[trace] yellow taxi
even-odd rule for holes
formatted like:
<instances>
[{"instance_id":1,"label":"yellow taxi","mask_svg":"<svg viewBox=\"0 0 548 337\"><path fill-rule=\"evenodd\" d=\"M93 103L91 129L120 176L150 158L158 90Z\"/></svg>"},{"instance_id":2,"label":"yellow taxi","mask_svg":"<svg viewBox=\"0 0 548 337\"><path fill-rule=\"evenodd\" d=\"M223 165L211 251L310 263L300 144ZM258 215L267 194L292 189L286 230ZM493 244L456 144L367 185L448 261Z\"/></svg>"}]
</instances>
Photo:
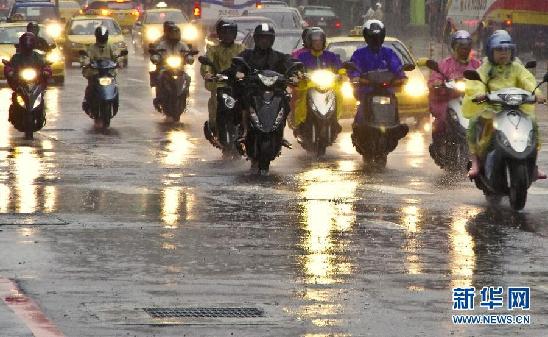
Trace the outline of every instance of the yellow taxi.
<instances>
[{"instance_id":1,"label":"yellow taxi","mask_svg":"<svg viewBox=\"0 0 548 337\"><path fill-rule=\"evenodd\" d=\"M119 55L122 50L127 50L127 45L124 40L122 30L116 21L112 17L98 16L76 16L69 20L65 30L66 34L64 50L67 65L71 65L74 62L79 62L80 58L79 53L82 50L86 51L90 45L95 43L96 39L94 34L97 27L102 26L106 27L109 32L109 42L113 47L115 53ZM127 56L123 56L120 61L122 65L127 66L128 61Z\"/></svg>"},{"instance_id":2,"label":"yellow taxi","mask_svg":"<svg viewBox=\"0 0 548 337\"><path fill-rule=\"evenodd\" d=\"M89 4L85 6L82 12L87 15L92 15L109 16L115 19L118 24L124 29L130 29L138 19L140 14L137 4L135 2L128 0L91 0Z\"/></svg>"},{"instance_id":3,"label":"yellow taxi","mask_svg":"<svg viewBox=\"0 0 548 337\"><path fill-rule=\"evenodd\" d=\"M417 60L403 43L398 39L391 37L386 37L384 46L393 50L398 56L403 64L411 64L415 65L415 69L406 73L408 80L404 86L396 89L396 94L398 101L399 112L401 121L410 124L418 124L429 121L430 117L427 82L424 76L418 67ZM327 50L340 55L342 61L349 61L355 50L366 45L361 35L355 36L335 37L327 39ZM350 118L355 115L357 101L345 94L345 106L343 118ZM426 128L428 123L423 126Z\"/></svg>"},{"instance_id":4,"label":"yellow taxi","mask_svg":"<svg viewBox=\"0 0 548 337\"><path fill-rule=\"evenodd\" d=\"M67 21L73 16L79 14L80 8L80 4L75 0L59 0L58 4L60 17L66 21Z\"/></svg>"},{"instance_id":5,"label":"yellow taxi","mask_svg":"<svg viewBox=\"0 0 548 337\"><path fill-rule=\"evenodd\" d=\"M13 23L0 23L0 60L3 59L10 60L15 53L15 44L17 44L20 36L26 32L26 22L17 22ZM64 57L58 46L54 43L53 39L43 32L46 31L44 26L40 24L40 36L46 40L51 45L56 45L53 49L46 53L45 57L47 61L51 63L51 67L53 72L53 80L55 83L62 84L64 83L65 76ZM4 75L4 64L0 62L0 79L5 80Z\"/></svg>"},{"instance_id":6,"label":"yellow taxi","mask_svg":"<svg viewBox=\"0 0 548 337\"><path fill-rule=\"evenodd\" d=\"M145 55L147 53L149 44L157 41L163 36L163 23L166 21L172 21L180 28L181 32L182 42L196 45L203 37L198 29L179 9L171 8L163 8L162 3L161 2L159 7L152 9L146 10L135 24L132 30L132 41L136 49L141 49Z\"/></svg>"}]
</instances>

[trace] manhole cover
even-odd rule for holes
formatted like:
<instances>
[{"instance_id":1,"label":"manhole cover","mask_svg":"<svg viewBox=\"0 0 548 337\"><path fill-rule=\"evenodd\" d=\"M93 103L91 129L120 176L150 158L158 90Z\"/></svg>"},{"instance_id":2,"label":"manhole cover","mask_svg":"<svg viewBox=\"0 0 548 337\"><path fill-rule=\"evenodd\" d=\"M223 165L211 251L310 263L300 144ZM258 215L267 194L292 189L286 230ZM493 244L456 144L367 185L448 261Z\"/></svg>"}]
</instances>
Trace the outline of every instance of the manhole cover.
<instances>
[{"instance_id":1,"label":"manhole cover","mask_svg":"<svg viewBox=\"0 0 548 337\"><path fill-rule=\"evenodd\" d=\"M5 213L0 215L0 226L6 226L13 225L17 226L22 225L65 225L68 223L61 219L54 216L43 214L35 214L13 213Z\"/></svg>"},{"instance_id":2,"label":"manhole cover","mask_svg":"<svg viewBox=\"0 0 548 337\"><path fill-rule=\"evenodd\" d=\"M257 308L144 308L143 310L149 314L152 318L178 318L182 317L205 318L241 318L264 317L264 311Z\"/></svg>"}]
</instances>

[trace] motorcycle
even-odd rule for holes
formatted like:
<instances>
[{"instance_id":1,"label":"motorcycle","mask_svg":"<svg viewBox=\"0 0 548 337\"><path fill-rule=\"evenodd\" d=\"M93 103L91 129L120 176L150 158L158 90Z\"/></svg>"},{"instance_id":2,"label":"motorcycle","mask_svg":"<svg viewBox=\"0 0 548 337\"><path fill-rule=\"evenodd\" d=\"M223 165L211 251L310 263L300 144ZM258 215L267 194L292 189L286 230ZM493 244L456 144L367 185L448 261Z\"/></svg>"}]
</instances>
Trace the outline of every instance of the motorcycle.
<instances>
[{"instance_id":1,"label":"motorcycle","mask_svg":"<svg viewBox=\"0 0 548 337\"><path fill-rule=\"evenodd\" d=\"M327 69L318 69L306 75L307 89L306 95L307 115L306 119L300 127L301 135L297 137L297 140L306 151L312 152L318 157L325 155L326 148L333 144L341 130L341 127L338 122L337 109L338 101L337 90L340 90L341 84L340 76Z\"/></svg>"},{"instance_id":2,"label":"motorcycle","mask_svg":"<svg viewBox=\"0 0 548 337\"><path fill-rule=\"evenodd\" d=\"M528 189L534 180L534 173L536 168L537 152L537 132L534 127L532 119L519 108L524 104L533 104L537 101L533 92L544 83L548 82L548 72L532 93L518 88L507 88L488 93L485 97L471 99L476 103L488 103L502 107L495 115L493 119L493 134L485 156L481 160L481 172L474 180L477 187L483 191L489 202L499 202L503 196L509 196L510 204L514 210L520 210L524 208L526 202ZM465 79L471 80L482 81L477 71L466 70L464 74Z\"/></svg>"},{"instance_id":3,"label":"motorcycle","mask_svg":"<svg viewBox=\"0 0 548 337\"><path fill-rule=\"evenodd\" d=\"M177 123L180 119L181 114L185 111L188 97L191 78L184 70L186 56L190 55L193 56L199 53L197 50L181 51L179 55L171 55L163 56L166 50L151 48L149 51L151 55L150 60L159 69L159 76L155 84L156 90L160 93L158 103L154 104L156 109L165 115L170 117Z\"/></svg>"},{"instance_id":4,"label":"motorcycle","mask_svg":"<svg viewBox=\"0 0 548 337\"><path fill-rule=\"evenodd\" d=\"M104 128L108 128L113 117L117 114L119 106L119 92L115 73L115 69L119 68L119 63L106 59L98 59L87 63L82 60L83 68L91 68L97 72L91 80L92 84L90 97L83 106L83 110L93 119L102 121ZM79 52L82 59L89 56L84 50ZM119 56L127 56L127 50L123 50Z\"/></svg>"},{"instance_id":5,"label":"motorcycle","mask_svg":"<svg viewBox=\"0 0 548 337\"><path fill-rule=\"evenodd\" d=\"M409 128L406 124L400 123L397 99L395 93L391 89L395 86L394 82L396 78L392 72L384 70L378 71L361 73L360 78L365 80L371 91L365 94L361 94L359 98L360 105L364 107L364 119L363 123L354 123L352 127L353 131L351 136L353 144L356 149L362 156L364 163L374 169L382 169L386 166L388 154L396 148L399 141L407 135ZM353 63L347 62L342 65L349 70L361 72ZM405 71L413 71L414 65L406 64L401 68ZM359 80L353 80L352 85L357 88L363 85Z\"/></svg>"},{"instance_id":6,"label":"motorcycle","mask_svg":"<svg viewBox=\"0 0 548 337\"><path fill-rule=\"evenodd\" d=\"M242 143L244 150L247 155L257 167L260 175L268 175L271 161L280 155L283 142L283 134L288 114L290 110L289 104L290 96L286 89L288 85L292 83L288 76L296 69L303 66L302 63L296 62L288 69L285 75L269 70L254 70L240 57L233 58L233 63L245 69L245 76L239 83L249 102L249 129Z\"/></svg>"},{"instance_id":7,"label":"motorcycle","mask_svg":"<svg viewBox=\"0 0 548 337\"><path fill-rule=\"evenodd\" d=\"M12 103L9 109L9 120L14 127L19 131L25 133L25 139L33 139L33 133L43 128L46 122L44 101L45 87L43 78L41 73L42 69L30 67L23 67L16 70L17 85L12 97ZM10 62L2 59L2 63L6 66L11 66Z\"/></svg>"},{"instance_id":8,"label":"motorcycle","mask_svg":"<svg viewBox=\"0 0 548 337\"><path fill-rule=\"evenodd\" d=\"M229 78L227 74L219 73L211 60L204 56L200 56L198 59L200 63L211 67L216 74L211 80L218 84L216 90L217 104L216 125L217 135L212 134L208 121L204 122L204 134L207 140L214 146L222 150L223 158L240 158L240 153L236 141L239 135L241 116L241 111L238 100L235 97L234 84L229 82Z\"/></svg>"},{"instance_id":9,"label":"motorcycle","mask_svg":"<svg viewBox=\"0 0 548 337\"><path fill-rule=\"evenodd\" d=\"M452 97L448 102L447 113L447 117L445 121L445 132L443 137L433 137L432 142L429 147L430 154L436 164L441 168L450 171L463 171L468 163L468 147L466 138L466 134L469 124L469 120L462 115L462 99L464 95L465 85L465 81L458 79L450 79L440 71L438 64L432 60L428 60L425 65L430 69L442 75L444 82L442 85L434 87L436 94Z\"/></svg>"}]
</instances>

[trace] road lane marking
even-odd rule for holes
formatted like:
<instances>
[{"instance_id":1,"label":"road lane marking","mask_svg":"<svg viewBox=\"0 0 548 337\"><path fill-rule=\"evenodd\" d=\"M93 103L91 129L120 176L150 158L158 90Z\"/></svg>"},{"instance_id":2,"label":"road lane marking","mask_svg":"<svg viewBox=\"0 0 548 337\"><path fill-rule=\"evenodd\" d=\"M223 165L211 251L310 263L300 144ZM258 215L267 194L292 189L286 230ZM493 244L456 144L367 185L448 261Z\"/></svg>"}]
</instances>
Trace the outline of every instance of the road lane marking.
<instances>
[{"instance_id":1,"label":"road lane marking","mask_svg":"<svg viewBox=\"0 0 548 337\"><path fill-rule=\"evenodd\" d=\"M529 194L534 195L548 195L548 189L544 188L536 187L531 187L528 192Z\"/></svg>"},{"instance_id":2,"label":"road lane marking","mask_svg":"<svg viewBox=\"0 0 548 337\"><path fill-rule=\"evenodd\" d=\"M403 195L411 195L409 194L418 195L432 195L433 193L417 190L400 187L386 185L364 184L363 188L388 194Z\"/></svg>"},{"instance_id":3,"label":"road lane marking","mask_svg":"<svg viewBox=\"0 0 548 337\"><path fill-rule=\"evenodd\" d=\"M128 81L131 81L141 83L145 83L147 82L142 80L131 78L127 78Z\"/></svg>"},{"instance_id":4,"label":"road lane marking","mask_svg":"<svg viewBox=\"0 0 548 337\"><path fill-rule=\"evenodd\" d=\"M35 302L21 291L15 282L0 276L0 296L3 301L30 330L33 333L34 337L65 337L65 335L48 319Z\"/></svg>"}]
</instances>

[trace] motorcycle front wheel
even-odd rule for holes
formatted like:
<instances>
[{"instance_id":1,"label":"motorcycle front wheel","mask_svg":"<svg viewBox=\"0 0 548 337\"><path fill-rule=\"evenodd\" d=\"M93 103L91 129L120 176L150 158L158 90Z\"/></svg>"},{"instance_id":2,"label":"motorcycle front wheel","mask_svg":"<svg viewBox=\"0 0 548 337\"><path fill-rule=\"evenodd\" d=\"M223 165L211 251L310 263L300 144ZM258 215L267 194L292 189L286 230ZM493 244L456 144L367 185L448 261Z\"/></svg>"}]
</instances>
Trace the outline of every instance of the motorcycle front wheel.
<instances>
[{"instance_id":1,"label":"motorcycle front wheel","mask_svg":"<svg viewBox=\"0 0 548 337\"><path fill-rule=\"evenodd\" d=\"M527 198L527 193L529 185L529 177L527 163L525 162L510 162L509 165L509 171L510 179L509 194L510 204L512 208L517 211L521 210L524 208Z\"/></svg>"},{"instance_id":2,"label":"motorcycle front wheel","mask_svg":"<svg viewBox=\"0 0 548 337\"><path fill-rule=\"evenodd\" d=\"M112 115L112 104L109 102L105 102L101 104L99 118L102 120L104 128L108 128L110 125L110 123Z\"/></svg>"}]
</instances>

